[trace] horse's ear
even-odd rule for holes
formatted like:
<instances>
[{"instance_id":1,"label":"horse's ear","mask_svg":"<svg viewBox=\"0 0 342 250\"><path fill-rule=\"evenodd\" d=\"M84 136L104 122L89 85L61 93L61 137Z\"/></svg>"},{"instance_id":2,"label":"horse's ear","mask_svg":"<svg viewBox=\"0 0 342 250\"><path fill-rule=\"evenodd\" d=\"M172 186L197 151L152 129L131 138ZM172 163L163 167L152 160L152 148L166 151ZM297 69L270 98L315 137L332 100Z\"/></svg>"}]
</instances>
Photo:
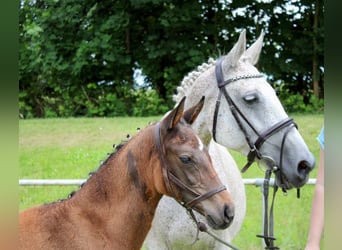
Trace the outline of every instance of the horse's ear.
<instances>
[{"instance_id":1,"label":"horse's ear","mask_svg":"<svg viewBox=\"0 0 342 250\"><path fill-rule=\"evenodd\" d=\"M254 65L258 62L261 51L263 45L264 31L262 30L260 35L256 41L247 49L243 56L243 60L248 62Z\"/></svg>"},{"instance_id":2,"label":"horse's ear","mask_svg":"<svg viewBox=\"0 0 342 250\"><path fill-rule=\"evenodd\" d=\"M195 121L202 109L204 104L205 96L202 96L201 100L198 103L192 107L186 110L183 115L184 120L188 123L191 124Z\"/></svg>"},{"instance_id":3,"label":"horse's ear","mask_svg":"<svg viewBox=\"0 0 342 250\"><path fill-rule=\"evenodd\" d=\"M246 30L244 29L240 34L239 38L237 42L233 47L230 52L226 56L224 61L227 67L235 67L237 64L242 55L245 51L246 49Z\"/></svg>"},{"instance_id":4,"label":"horse's ear","mask_svg":"<svg viewBox=\"0 0 342 250\"><path fill-rule=\"evenodd\" d=\"M178 123L182 117L184 109L184 105L186 97L184 96L180 102L172 111L167 114L165 118L161 121L161 128L166 130L170 130L174 128Z\"/></svg>"}]
</instances>

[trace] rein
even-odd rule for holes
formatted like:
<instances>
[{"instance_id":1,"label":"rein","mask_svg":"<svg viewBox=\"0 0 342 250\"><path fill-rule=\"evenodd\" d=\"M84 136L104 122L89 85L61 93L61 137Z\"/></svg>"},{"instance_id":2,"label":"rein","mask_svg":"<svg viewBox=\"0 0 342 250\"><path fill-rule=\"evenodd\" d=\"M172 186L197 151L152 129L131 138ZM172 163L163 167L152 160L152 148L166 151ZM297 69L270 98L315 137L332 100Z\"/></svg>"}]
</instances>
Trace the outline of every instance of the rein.
<instances>
[{"instance_id":1,"label":"rein","mask_svg":"<svg viewBox=\"0 0 342 250\"><path fill-rule=\"evenodd\" d=\"M255 162L256 158L267 161L268 168L265 175L263 187L264 203L264 235L257 235L257 237L263 238L266 245L266 249L280 249L274 245L272 241L276 240L273 236L273 208L275 196L278 188L275 184L272 202L269 215L270 219L268 221L268 201L269 181L273 172L277 176L281 183L279 185L282 189L284 193L286 193L286 189L284 185L283 178L281 174L283 153L285 140L291 128L297 128L297 126L293 119L288 117L276 123L261 133L258 132L241 111L231 98L225 87L229 83L243 79L262 78L263 74L251 74L238 76L225 80L223 75L222 64L224 57L220 57L216 62L215 71L217 83L219 90L219 92L215 107L212 132L214 141L216 142L216 133L217 121L222 95L224 96L235 120L243 133L249 146L250 150L247 156L247 162L241 171L243 173ZM280 158L279 167L272 157L264 155L260 152L260 148L267 139L284 128L286 128L282 141L280 151ZM258 137L254 144L243 125L242 120L249 126ZM298 190L298 196L299 194L299 188Z\"/></svg>"},{"instance_id":2,"label":"rein","mask_svg":"<svg viewBox=\"0 0 342 250\"><path fill-rule=\"evenodd\" d=\"M165 155L164 148L162 145L160 131L160 123L156 124L155 134L156 144L158 151L162 164L162 171L164 182L169 193L176 197L176 194L173 189L171 183L179 188L192 194L195 198L188 202L183 201L179 201L176 199L176 201L186 209L195 223L197 227L197 235L195 240L193 244L199 239L198 237L199 231L207 233L214 238L234 250L239 250L239 249L224 241L220 239L214 234L209 231L205 223L198 221L193 211L193 207L198 203L206 199L207 199L216 194L227 189L226 186L223 185L203 194L199 194L193 190L185 184L170 171L167 168L168 164L166 162L164 155Z\"/></svg>"}]
</instances>

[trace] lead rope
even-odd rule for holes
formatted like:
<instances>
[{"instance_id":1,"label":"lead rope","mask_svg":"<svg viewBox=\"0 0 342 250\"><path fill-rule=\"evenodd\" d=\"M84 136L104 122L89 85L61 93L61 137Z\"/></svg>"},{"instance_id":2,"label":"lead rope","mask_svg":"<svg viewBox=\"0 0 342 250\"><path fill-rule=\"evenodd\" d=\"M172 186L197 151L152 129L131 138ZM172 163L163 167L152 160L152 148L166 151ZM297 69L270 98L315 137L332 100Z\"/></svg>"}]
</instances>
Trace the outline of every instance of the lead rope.
<instances>
[{"instance_id":1,"label":"lead rope","mask_svg":"<svg viewBox=\"0 0 342 250\"><path fill-rule=\"evenodd\" d=\"M274 246L274 242L276 239L274 236L274 216L273 212L274 204L276 193L279 187L274 183L274 190L270 210L268 216L268 202L269 186L269 182L272 172L279 175L279 179L282 180L282 178L279 172L282 167L283 151L285 141L289 132L291 128L296 127L297 129L297 125L289 118L279 125L281 126L276 125L279 129L283 127L288 126L284 134L281 145L280 156L280 163L278 168L270 168L266 171L263 185L262 187L264 199L263 198L264 208L264 235L257 235L257 237L263 238L266 245L265 249L269 249L274 250L280 247ZM260 140L260 137L259 137L256 144L259 145L262 140L267 139L262 136ZM282 190L286 195L286 189L280 184ZM297 192L297 199L300 195L300 190L298 187ZM277 131L272 128L271 133L267 133L267 135L271 134Z\"/></svg>"},{"instance_id":2,"label":"lead rope","mask_svg":"<svg viewBox=\"0 0 342 250\"><path fill-rule=\"evenodd\" d=\"M216 240L228 247L235 250L239 250L240 249L227 242L221 239L216 235L210 231L209 232L208 228L205 223L202 222L197 219L192 209L187 209L191 217L194 221L196 223L197 229L196 237L192 245L196 243L197 240L199 240L199 232L205 232Z\"/></svg>"},{"instance_id":3,"label":"lead rope","mask_svg":"<svg viewBox=\"0 0 342 250\"><path fill-rule=\"evenodd\" d=\"M263 189L263 194L264 200L263 198L264 208L264 231L263 235L256 235L257 237L262 238L263 238L266 245L265 249L269 249L273 250L278 249L280 248L276 246L274 246L274 242L276 239L273 232L274 230L274 226L273 211L275 198L278 188L275 184L274 186L274 190L269 215L268 214L268 203L269 187L269 183L272 172L273 171L269 168L266 172L264 182L262 187Z\"/></svg>"}]
</instances>

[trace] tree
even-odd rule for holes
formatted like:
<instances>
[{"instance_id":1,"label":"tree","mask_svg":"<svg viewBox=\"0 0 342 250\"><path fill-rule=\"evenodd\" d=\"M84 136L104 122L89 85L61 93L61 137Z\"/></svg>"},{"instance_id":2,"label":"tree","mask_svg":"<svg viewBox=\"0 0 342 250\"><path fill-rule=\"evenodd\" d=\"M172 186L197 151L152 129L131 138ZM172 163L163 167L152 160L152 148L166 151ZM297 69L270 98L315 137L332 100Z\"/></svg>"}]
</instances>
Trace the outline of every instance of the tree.
<instances>
[{"instance_id":1,"label":"tree","mask_svg":"<svg viewBox=\"0 0 342 250\"><path fill-rule=\"evenodd\" d=\"M307 0L299 1L285 0L263 1L218 1L201 0L197 1L143 0L98 1L92 0L34 0L22 0L19 11L20 48L19 55L19 98L21 107L33 116L42 117L49 113L58 116L99 115L132 115L137 98L133 93L136 88L134 73L135 69L141 69L146 78L145 87L154 89L167 107L172 108L173 104L171 97L185 75L210 57L217 57L228 52L236 41L240 31L246 27L249 44L253 42L263 29L266 33L264 49L258 67L268 74L269 79L276 86L282 83L291 94L299 94L305 97L304 101L308 103L311 95L323 97L324 51L323 43L324 39L323 4L320 0L314 2ZM140 91L139 96L145 93Z\"/></svg>"},{"instance_id":2,"label":"tree","mask_svg":"<svg viewBox=\"0 0 342 250\"><path fill-rule=\"evenodd\" d=\"M161 97L166 100L170 100L170 95L174 93L183 76L196 66L206 61L210 55L217 53L217 46L219 41L218 36L222 22L219 21L222 16L224 11L220 7L219 1L144 1L143 3L137 1L132 3L131 18L131 28L132 48L135 48L135 57L144 74L147 75L147 81L157 90ZM219 11L213 11L217 7Z\"/></svg>"},{"instance_id":3,"label":"tree","mask_svg":"<svg viewBox=\"0 0 342 250\"><path fill-rule=\"evenodd\" d=\"M285 84L292 94L299 93L305 97L304 101L308 103L312 93L318 97L322 97L323 89L324 59L324 29L323 16L324 10L322 2L318 0L314 2L306 0L304 1L276 0L271 2L253 1L233 1L229 8L236 9L241 8L245 10L239 15L237 15L232 19L236 23L247 26L250 34L256 34L258 30L262 28L266 31L265 44L260 62L260 68L268 74L271 81ZM318 84L320 88L321 93L318 93Z\"/></svg>"},{"instance_id":4,"label":"tree","mask_svg":"<svg viewBox=\"0 0 342 250\"><path fill-rule=\"evenodd\" d=\"M20 82L19 87L21 91L26 90L32 106L38 107L39 111L34 112L35 116L41 116L43 112L43 102L54 102L54 98L63 96L63 100L73 106L74 111L72 115L85 114L82 110L87 102L94 102L102 91L109 91L123 100L128 90L133 87L133 62L130 51L125 39L125 32L129 24L127 14L123 11L125 7L121 0L114 3L107 1L98 2L90 0L37 1L23 1L20 10L20 42L21 46L19 64L19 78ZM128 108L130 102L127 100Z\"/></svg>"}]
</instances>

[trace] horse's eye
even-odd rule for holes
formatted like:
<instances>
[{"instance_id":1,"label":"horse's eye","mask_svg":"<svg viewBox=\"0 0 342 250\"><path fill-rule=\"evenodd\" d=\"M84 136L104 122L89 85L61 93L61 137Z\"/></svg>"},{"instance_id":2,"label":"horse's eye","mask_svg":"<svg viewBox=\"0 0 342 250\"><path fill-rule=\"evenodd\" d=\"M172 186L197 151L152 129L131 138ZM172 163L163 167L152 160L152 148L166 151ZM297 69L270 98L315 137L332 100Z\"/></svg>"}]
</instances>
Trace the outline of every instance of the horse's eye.
<instances>
[{"instance_id":1,"label":"horse's eye","mask_svg":"<svg viewBox=\"0 0 342 250\"><path fill-rule=\"evenodd\" d=\"M243 97L244 101L248 103L248 104L252 104L253 102L257 101L258 98L256 94L254 93L251 93L247 94Z\"/></svg>"},{"instance_id":2,"label":"horse's eye","mask_svg":"<svg viewBox=\"0 0 342 250\"><path fill-rule=\"evenodd\" d=\"M191 157L184 155L182 156L180 156L179 159L180 159L182 163L187 164L191 163L192 161Z\"/></svg>"}]
</instances>

